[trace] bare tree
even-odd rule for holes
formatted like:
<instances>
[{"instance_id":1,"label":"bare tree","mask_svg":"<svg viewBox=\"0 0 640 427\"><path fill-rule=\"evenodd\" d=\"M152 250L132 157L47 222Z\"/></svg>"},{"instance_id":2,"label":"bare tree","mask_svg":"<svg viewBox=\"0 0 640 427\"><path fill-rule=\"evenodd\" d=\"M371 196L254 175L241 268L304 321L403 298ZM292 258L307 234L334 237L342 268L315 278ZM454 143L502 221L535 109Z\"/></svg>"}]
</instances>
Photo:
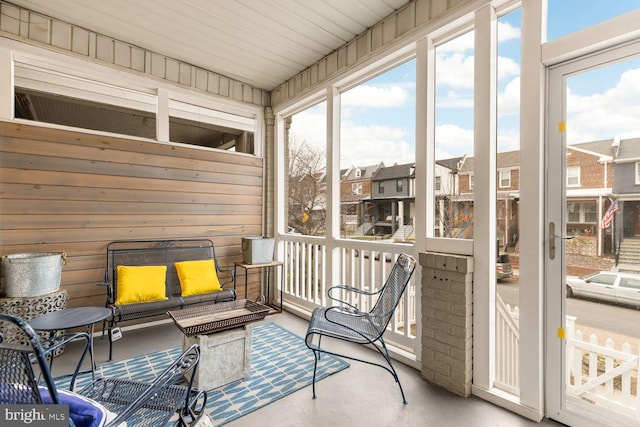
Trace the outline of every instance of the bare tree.
<instances>
[{"instance_id":1,"label":"bare tree","mask_svg":"<svg viewBox=\"0 0 640 427\"><path fill-rule=\"evenodd\" d=\"M473 238L473 201L466 197L460 194L458 181L456 173L443 173L439 178L440 187L438 196L436 198L436 219L440 237L457 238Z\"/></svg>"},{"instance_id":2,"label":"bare tree","mask_svg":"<svg viewBox=\"0 0 640 427\"><path fill-rule=\"evenodd\" d=\"M289 145L288 158L288 216L288 225L304 235L322 235L325 231L326 205L325 188L326 184L325 175L325 152L317 147L313 147L304 140L299 141L292 138Z\"/></svg>"}]
</instances>

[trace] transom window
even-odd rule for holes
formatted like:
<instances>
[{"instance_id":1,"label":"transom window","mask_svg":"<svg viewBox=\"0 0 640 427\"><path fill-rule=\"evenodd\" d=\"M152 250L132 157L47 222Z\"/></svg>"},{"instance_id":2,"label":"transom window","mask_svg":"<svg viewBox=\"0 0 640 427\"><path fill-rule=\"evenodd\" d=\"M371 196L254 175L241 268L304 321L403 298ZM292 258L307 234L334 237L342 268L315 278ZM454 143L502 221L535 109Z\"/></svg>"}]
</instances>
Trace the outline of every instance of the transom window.
<instances>
[{"instance_id":1,"label":"transom window","mask_svg":"<svg viewBox=\"0 0 640 427\"><path fill-rule=\"evenodd\" d=\"M194 97L175 91L171 92L169 100L168 135L157 135L157 114L159 101L154 89L146 87L134 89L58 71L27 62L15 62L14 101L15 107L14 118L19 119L152 139L158 139L216 149L248 153L255 153L254 141L255 119L249 114L245 116L229 113L213 107L208 99Z\"/></svg>"}]
</instances>

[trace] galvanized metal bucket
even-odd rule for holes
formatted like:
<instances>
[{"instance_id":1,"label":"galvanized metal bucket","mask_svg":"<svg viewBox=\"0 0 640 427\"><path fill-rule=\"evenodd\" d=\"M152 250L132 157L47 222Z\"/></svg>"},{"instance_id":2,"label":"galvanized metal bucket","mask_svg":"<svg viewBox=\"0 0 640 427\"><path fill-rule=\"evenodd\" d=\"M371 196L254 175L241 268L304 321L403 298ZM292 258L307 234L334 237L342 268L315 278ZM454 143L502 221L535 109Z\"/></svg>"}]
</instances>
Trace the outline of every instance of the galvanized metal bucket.
<instances>
[{"instance_id":1,"label":"galvanized metal bucket","mask_svg":"<svg viewBox=\"0 0 640 427\"><path fill-rule=\"evenodd\" d=\"M27 253L4 255L1 260L2 276L2 286L5 297L30 297L44 295L58 290L60 286L62 265L66 263L66 254L63 252L47 252L45 253Z\"/></svg>"}]
</instances>

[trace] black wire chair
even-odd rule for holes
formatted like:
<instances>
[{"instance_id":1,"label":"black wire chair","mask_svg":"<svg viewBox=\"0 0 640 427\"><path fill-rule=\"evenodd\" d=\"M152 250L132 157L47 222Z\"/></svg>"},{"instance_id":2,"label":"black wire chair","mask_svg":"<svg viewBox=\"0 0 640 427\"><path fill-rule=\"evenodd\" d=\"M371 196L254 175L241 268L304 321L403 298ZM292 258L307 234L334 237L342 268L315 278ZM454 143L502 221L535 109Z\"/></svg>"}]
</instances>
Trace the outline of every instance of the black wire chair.
<instances>
[{"instance_id":1,"label":"black wire chair","mask_svg":"<svg viewBox=\"0 0 640 427\"><path fill-rule=\"evenodd\" d=\"M70 408L70 425L78 426L85 422L97 422L87 419L89 412L102 420L100 425L117 426L124 422L137 426L163 426L169 423L182 426L195 425L203 415L207 400L207 393L192 387L195 371L201 358L198 344L189 348L151 383L115 378L99 378L77 393L57 389L47 359L55 349L67 343L72 339L85 338L89 344L90 339L87 333L74 334L67 339L58 339L59 344L43 346L37 334L23 319L12 315L0 314L0 320L18 327L29 340L29 346L5 343L0 333L0 404L67 404ZM72 377L71 389L88 349L87 343ZM38 374L34 368L34 364L40 369ZM44 382L44 386L39 385L40 380ZM186 377L188 385L183 384ZM79 405L79 412L74 412Z\"/></svg>"},{"instance_id":2,"label":"black wire chair","mask_svg":"<svg viewBox=\"0 0 640 427\"><path fill-rule=\"evenodd\" d=\"M400 254L397 259L384 285L376 292L368 292L347 286L333 286L327 292L329 298L342 304L341 306L335 306L324 308L317 308L313 311L306 335L305 341L308 348L312 350L314 354L313 398L316 398L315 387L317 364L322 352L381 367L391 374L398 385L403 399L403 403L407 403L403 389L398 376L392 364L383 336L386 329L414 271L416 263L415 259L406 254ZM372 345L384 359L386 364L378 363L326 350L321 348L322 337L328 337L363 345ZM369 312L363 312L349 302L349 298L343 299L332 295L332 291L337 291L344 294L353 293L376 297L377 300Z\"/></svg>"}]
</instances>

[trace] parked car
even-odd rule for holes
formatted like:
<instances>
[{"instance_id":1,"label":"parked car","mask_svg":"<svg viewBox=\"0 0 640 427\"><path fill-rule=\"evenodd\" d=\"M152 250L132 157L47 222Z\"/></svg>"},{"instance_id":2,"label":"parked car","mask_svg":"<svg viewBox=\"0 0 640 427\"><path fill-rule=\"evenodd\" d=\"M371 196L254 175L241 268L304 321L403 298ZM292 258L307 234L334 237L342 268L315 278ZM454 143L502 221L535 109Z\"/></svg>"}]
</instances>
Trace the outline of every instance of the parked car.
<instances>
[{"instance_id":1,"label":"parked car","mask_svg":"<svg viewBox=\"0 0 640 427\"><path fill-rule=\"evenodd\" d=\"M510 261L509 255L505 253L499 255L496 264L496 279L499 280L507 279L512 277L513 273Z\"/></svg>"},{"instance_id":2,"label":"parked car","mask_svg":"<svg viewBox=\"0 0 640 427\"><path fill-rule=\"evenodd\" d=\"M566 283L566 297L581 296L591 298L603 301L632 306L636 307L640 307L640 274L625 273L604 271L581 277L577 277L567 276Z\"/></svg>"}]
</instances>

